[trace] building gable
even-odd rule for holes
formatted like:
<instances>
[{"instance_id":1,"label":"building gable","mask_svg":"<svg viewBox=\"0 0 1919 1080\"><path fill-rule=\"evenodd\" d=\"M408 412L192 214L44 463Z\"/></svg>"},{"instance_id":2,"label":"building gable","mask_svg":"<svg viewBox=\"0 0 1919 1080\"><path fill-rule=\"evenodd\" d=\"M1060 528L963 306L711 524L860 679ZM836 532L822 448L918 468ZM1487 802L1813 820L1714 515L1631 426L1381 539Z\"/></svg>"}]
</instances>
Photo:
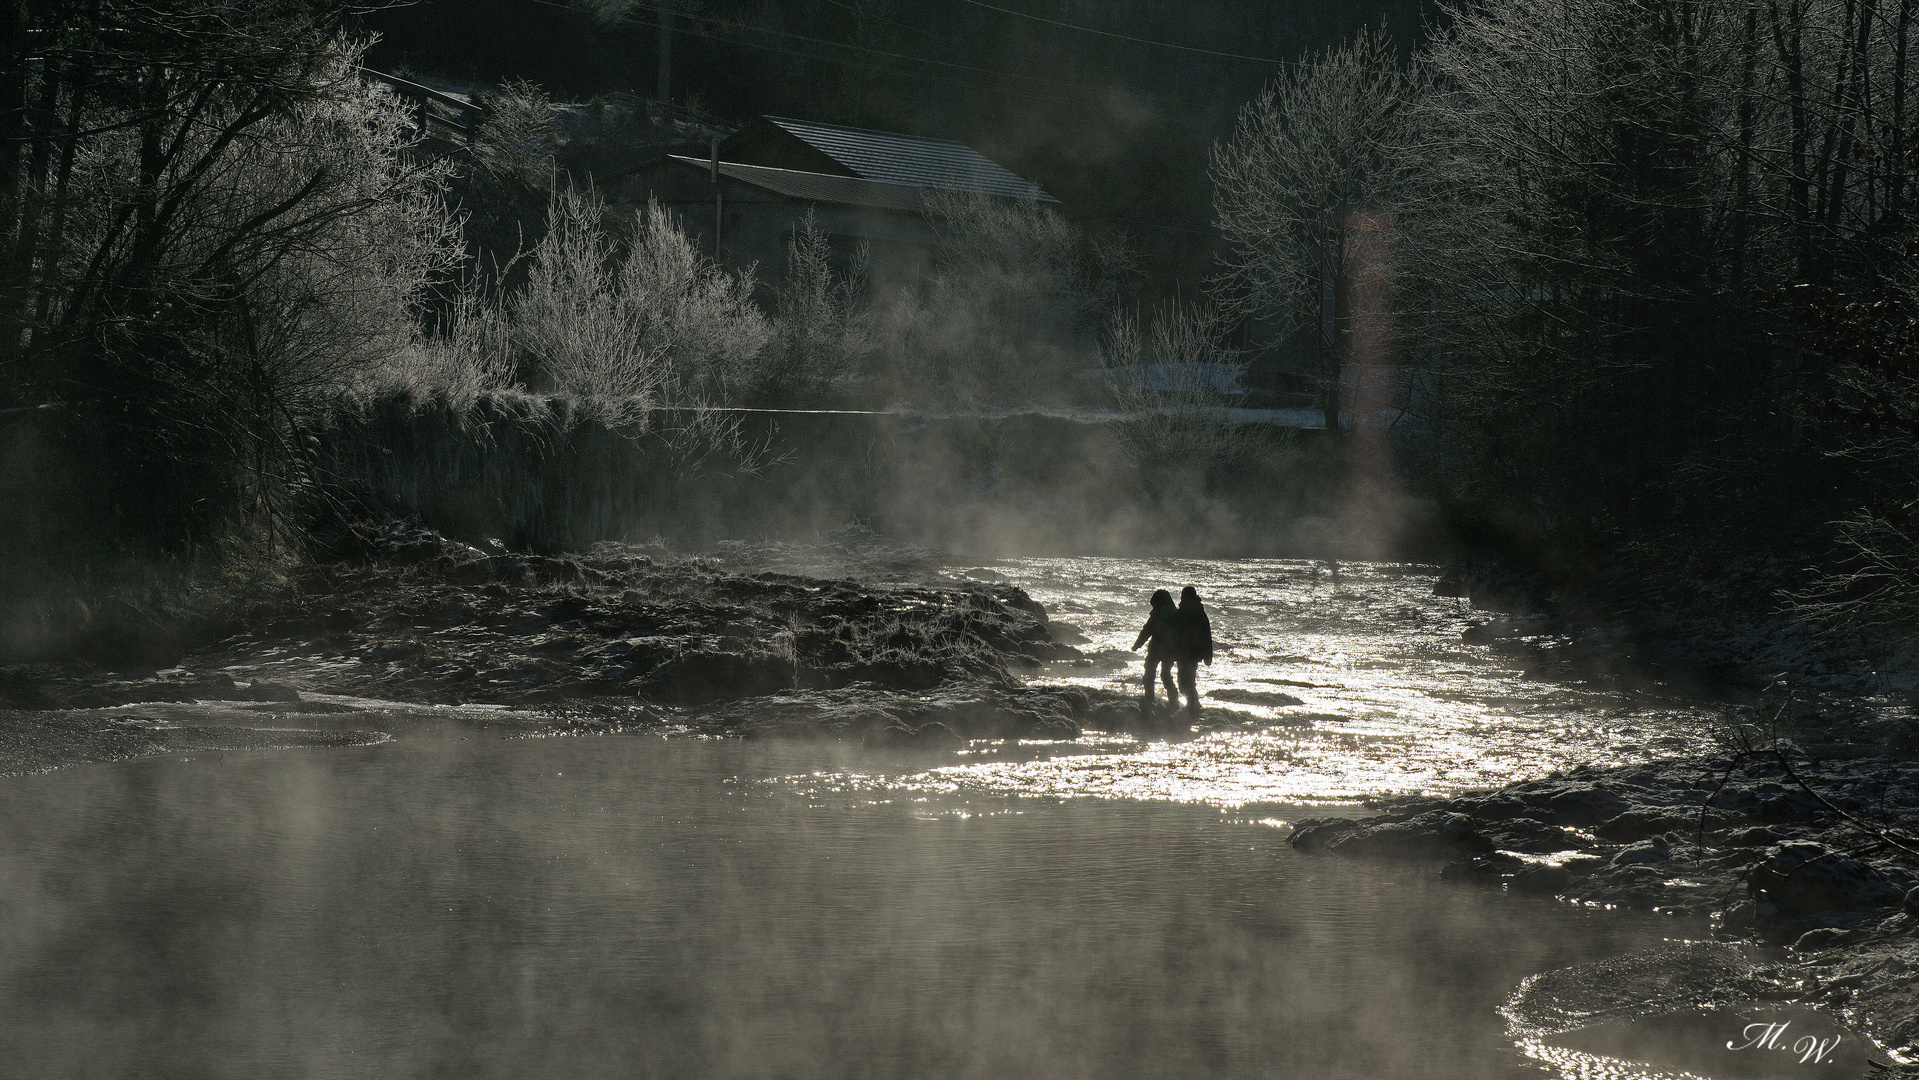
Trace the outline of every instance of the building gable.
<instances>
[{"instance_id":1,"label":"building gable","mask_svg":"<svg viewBox=\"0 0 1919 1080\"><path fill-rule=\"evenodd\" d=\"M851 177L869 181L907 185L936 190L967 192L1010 198L1028 198L1055 204L1058 199L960 142L767 116L747 126L719 146L719 156L724 162Z\"/></svg>"}]
</instances>

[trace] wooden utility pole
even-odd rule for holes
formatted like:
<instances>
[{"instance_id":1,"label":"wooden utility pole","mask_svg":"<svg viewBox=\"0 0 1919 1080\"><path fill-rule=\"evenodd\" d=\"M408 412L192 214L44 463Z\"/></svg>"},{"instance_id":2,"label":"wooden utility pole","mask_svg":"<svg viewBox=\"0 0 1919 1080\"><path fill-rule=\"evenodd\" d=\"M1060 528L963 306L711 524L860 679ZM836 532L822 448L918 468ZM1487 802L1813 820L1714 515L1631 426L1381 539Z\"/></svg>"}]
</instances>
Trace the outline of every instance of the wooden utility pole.
<instances>
[{"instance_id":1,"label":"wooden utility pole","mask_svg":"<svg viewBox=\"0 0 1919 1080\"><path fill-rule=\"evenodd\" d=\"M709 178L714 192L715 206L713 254L716 261L720 258L723 216L723 190L720 185L718 149L719 139L715 137L710 140Z\"/></svg>"},{"instance_id":2,"label":"wooden utility pole","mask_svg":"<svg viewBox=\"0 0 1919 1080\"><path fill-rule=\"evenodd\" d=\"M663 8L659 13L658 57L656 99L664 105L671 102L672 52L672 41L674 14L671 8Z\"/></svg>"}]
</instances>

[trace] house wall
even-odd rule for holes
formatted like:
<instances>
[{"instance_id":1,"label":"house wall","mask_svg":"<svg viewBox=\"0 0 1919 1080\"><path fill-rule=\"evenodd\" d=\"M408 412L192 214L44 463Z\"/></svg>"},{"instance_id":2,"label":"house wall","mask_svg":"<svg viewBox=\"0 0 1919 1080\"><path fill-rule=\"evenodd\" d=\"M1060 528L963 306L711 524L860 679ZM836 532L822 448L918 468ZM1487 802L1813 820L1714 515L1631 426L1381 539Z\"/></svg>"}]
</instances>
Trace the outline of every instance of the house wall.
<instances>
[{"instance_id":1,"label":"house wall","mask_svg":"<svg viewBox=\"0 0 1919 1080\"><path fill-rule=\"evenodd\" d=\"M803 227L810 211L815 227L827 235L843 261L864 249L868 278L876 282L908 281L923 273L938 237L922 215L898 211L833 204L790 198L723 176L718 187L723 201L719 258L733 268L755 267L759 281L777 284L785 277L788 240ZM706 254L714 253L715 198L707 169L669 160L637 171L608 184L606 191L610 204L622 214L645 205L649 196L677 215L682 226Z\"/></svg>"}]
</instances>

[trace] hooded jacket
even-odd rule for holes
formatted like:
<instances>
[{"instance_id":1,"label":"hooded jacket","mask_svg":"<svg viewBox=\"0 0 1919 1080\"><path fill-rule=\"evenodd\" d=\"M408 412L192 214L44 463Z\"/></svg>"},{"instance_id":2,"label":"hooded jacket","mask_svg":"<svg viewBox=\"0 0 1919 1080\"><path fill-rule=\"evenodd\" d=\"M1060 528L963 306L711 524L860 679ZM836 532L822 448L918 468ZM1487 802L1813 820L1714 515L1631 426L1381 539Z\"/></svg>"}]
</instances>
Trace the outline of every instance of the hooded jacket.
<instances>
[{"instance_id":1,"label":"hooded jacket","mask_svg":"<svg viewBox=\"0 0 1919 1080\"><path fill-rule=\"evenodd\" d=\"M1174 639L1175 645L1172 655L1179 660L1211 662L1214 650L1209 617L1194 588L1188 587L1183 592L1178 606Z\"/></svg>"},{"instance_id":2,"label":"hooded jacket","mask_svg":"<svg viewBox=\"0 0 1919 1080\"><path fill-rule=\"evenodd\" d=\"M1148 658L1177 657L1179 651L1178 638L1179 632L1180 612L1168 595L1163 601L1156 602L1151 615L1137 638L1133 649L1137 650L1143 645L1148 645Z\"/></svg>"}]
</instances>

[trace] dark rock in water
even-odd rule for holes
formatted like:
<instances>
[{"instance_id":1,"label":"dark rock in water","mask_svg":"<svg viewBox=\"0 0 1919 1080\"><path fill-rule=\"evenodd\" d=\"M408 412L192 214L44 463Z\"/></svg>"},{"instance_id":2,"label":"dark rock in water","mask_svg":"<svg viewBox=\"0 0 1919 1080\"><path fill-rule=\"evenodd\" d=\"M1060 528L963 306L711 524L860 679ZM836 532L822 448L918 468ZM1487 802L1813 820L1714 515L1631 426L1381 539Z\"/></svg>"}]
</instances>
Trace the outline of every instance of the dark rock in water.
<instances>
[{"instance_id":1,"label":"dark rock in water","mask_svg":"<svg viewBox=\"0 0 1919 1080\"><path fill-rule=\"evenodd\" d=\"M930 690L939 685L946 673L938 663L928 660L889 660L866 663L848 663L815 672L806 672L801 677L802 684L817 684L822 688L832 689L858 683L865 683L897 690L914 691Z\"/></svg>"},{"instance_id":2,"label":"dark rock in water","mask_svg":"<svg viewBox=\"0 0 1919 1080\"><path fill-rule=\"evenodd\" d=\"M944 724L933 722L914 727L902 724L896 724L871 731L864 737L864 745L870 748L906 749L949 752L965 748L966 740Z\"/></svg>"},{"instance_id":3,"label":"dark rock in water","mask_svg":"<svg viewBox=\"0 0 1919 1080\"><path fill-rule=\"evenodd\" d=\"M1593 826L1611 820L1632 807L1632 803L1620 793L1590 782L1568 780L1555 783L1548 790L1532 795L1531 800L1536 816L1552 824L1582 826Z\"/></svg>"},{"instance_id":4,"label":"dark rock in water","mask_svg":"<svg viewBox=\"0 0 1919 1080\"><path fill-rule=\"evenodd\" d=\"M1008 607L1029 613L1043 625L1047 622L1047 614L1043 605L1029 596L1022 588L1006 583L983 583L973 582L964 586L967 591L989 597Z\"/></svg>"},{"instance_id":5,"label":"dark rock in water","mask_svg":"<svg viewBox=\"0 0 1919 1080\"><path fill-rule=\"evenodd\" d=\"M1510 887L1515 891L1533 895L1557 895L1563 893L1571 884L1572 874L1566 867L1543 864L1528 864L1515 871L1511 878Z\"/></svg>"},{"instance_id":6,"label":"dark rock in water","mask_svg":"<svg viewBox=\"0 0 1919 1080\"><path fill-rule=\"evenodd\" d=\"M1852 936L1852 932L1846 929L1834 927L1824 927L1811 930L1799 936L1793 943L1792 948L1796 951L1814 951L1826 949L1842 943Z\"/></svg>"},{"instance_id":7,"label":"dark rock in water","mask_svg":"<svg viewBox=\"0 0 1919 1080\"><path fill-rule=\"evenodd\" d=\"M1697 829L1697 818L1690 819L1675 815L1668 810L1655 808L1627 811L1594 827L1593 832L1598 838L1616 842L1629 843L1673 832L1690 832Z\"/></svg>"},{"instance_id":8,"label":"dark rock in water","mask_svg":"<svg viewBox=\"0 0 1919 1080\"><path fill-rule=\"evenodd\" d=\"M1441 868L1441 880L1459 883L1486 885L1498 884L1503 880L1507 867L1503 860L1486 857L1452 861Z\"/></svg>"},{"instance_id":9,"label":"dark rock in water","mask_svg":"<svg viewBox=\"0 0 1919 1080\"><path fill-rule=\"evenodd\" d=\"M1065 740L1079 737L1077 716L1085 713L1095 692L1077 688L1028 688L1005 690L980 684L952 685L930 694L905 693L866 684L831 690L798 690L726 703L714 716L724 718L727 730L750 736L857 738L878 745L899 735L868 735L890 727L919 731L932 724L963 739Z\"/></svg>"},{"instance_id":10,"label":"dark rock in water","mask_svg":"<svg viewBox=\"0 0 1919 1080\"><path fill-rule=\"evenodd\" d=\"M1807 928L1799 921L1816 917L1868 911L1903 904L1906 891L1878 869L1812 841L1793 841L1771 849L1750 871L1748 885L1761 929L1775 935L1794 934Z\"/></svg>"},{"instance_id":11,"label":"dark rock in water","mask_svg":"<svg viewBox=\"0 0 1919 1080\"><path fill-rule=\"evenodd\" d=\"M1092 643L1090 639L1079 628L1070 624L1055 621L1049 623L1049 629L1057 642L1070 646L1078 646Z\"/></svg>"},{"instance_id":12,"label":"dark rock in water","mask_svg":"<svg viewBox=\"0 0 1919 1080\"><path fill-rule=\"evenodd\" d=\"M1512 792L1498 791L1486 795L1462 797L1454 802L1454 807L1483 820L1494 821L1533 815L1535 810L1522 796Z\"/></svg>"},{"instance_id":13,"label":"dark rock in water","mask_svg":"<svg viewBox=\"0 0 1919 1080\"><path fill-rule=\"evenodd\" d=\"M1725 934L1743 937L1748 935L1755 929L1755 907L1750 899L1742 899L1728 906L1718 917L1718 924Z\"/></svg>"},{"instance_id":14,"label":"dark rock in water","mask_svg":"<svg viewBox=\"0 0 1919 1080\"><path fill-rule=\"evenodd\" d=\"M1378 824L1353 832L1329 844L1326 849L1335 854L1365 858L1452 858L1464 855L1482 855L1492 851L1495 845L1477 828L1478 823L1468 815L1447 811L1431 811L1404 821Z\"/></svg>"},{"instance_id":15,"label":"dark rock in water","mask_svg":"<svg viewBox=\"0 0 1919 1080\"><path fill-rule=\"evenodd\" d=\"M1078 724L1069 719L1056 719L1039 720L1024 738L1037 741L1069 741L1079 738L1082 733Z\"/></svg>"},{"instance_id":16,"label":"dark rock in water","mask_svg":"<svg viewBox=\"0 0 1919 1080\"><path fill-rule=\"evenodd\" d=\"M1765 782L1748 787L1742 787L1721 791L1710 803L1713 808L1729 811L1767 823L1797 823L1810 821L1825 812L1818 799L1805 790L1775 782Z\"/></svg>"},{"instance_id":17,"label":"dark rock in water","mask_svg":"<svg viewBox=\"0 0 1919 1080\"><path fill-rule=\"evenodd\" d=\"M1563 827L1550 825L1531 818L1518 817L1496 822L1479 822L1480 830L1500 850L1533 854L1545 854L1576 849L1581 846L1581 838Z\"/></svg>"},{"instance_id":18,"label":"dark rock in water","mask_svg":"<svg viewBox=\"0 0 1919 1080\"><path fill-rule=\"evenodd\" d=\"M1210 698L1231 703L1279 707L1299 706L1305 704L1302 700L1284 693L1254 691L1235 688L1222 688L1210 691L1205 695Z\"/></svg>"},{"instance_id":19,"label":"dark rock in water","mask_svg":"<svg viewBox=\"0 0 1919 1080\"><path fill-rule=\"evenodd\" d=\"M1317 853L1325 850L1335 841L1365 827L1366 822L1347 818L1303 819L1295 823L1289 842L1295 849L1305 853Z\"/></svg>"},{"instance_id":20,"label":"dark rock in water","mask_svg":"<svg viewBox=\"0 0 1919 1080\"><path fill-rule=\"evenodd\" d=\"M61 703L67 708L100 708L139 703L182 703L200 701L300 702L301 698L297 690L287 684L257 680L251 686L241 687L224 672L207 676L174 680L147 680L103 685L78 693Z\"/></svg>"},{"instance_id":21,"label":"dark rock in water","mask_svg":"<svg viewBox=\"0 0 1919 1080\"><path fill-rule=\"evenodd\" d=\"M1646 840L1631 844L1617 852L1610 861L1613 865L1622 866L1640 863L1663 862L1670 858L1671 850L1666 844L1658 841Z\"/></svg>"},{"instance_id":22,"label":"dark rock in water","mask_svg":"<svg viewBox=\"0 0 1919 1080\"><path fill-rule=\"evenodd\" d=\"M640 682L639 692L652 699L675 704L701 704L712 701L769 694L794 687L796 676L794 665L789 658L771 654L712 652L685 656L656 668Z\"/></svg>"},{"instance_id":23,"label":"dark rock in water","mask_svg":"<svg viewBox=\"0 0 1919 1080\"><path fill-rule=\"evenodd\" d=\"M292 687L282 683L256 680L250 686L243 689L236 689L236 700L259 702L301 702L300 693Z\"/></svg>"}]
</instances>

